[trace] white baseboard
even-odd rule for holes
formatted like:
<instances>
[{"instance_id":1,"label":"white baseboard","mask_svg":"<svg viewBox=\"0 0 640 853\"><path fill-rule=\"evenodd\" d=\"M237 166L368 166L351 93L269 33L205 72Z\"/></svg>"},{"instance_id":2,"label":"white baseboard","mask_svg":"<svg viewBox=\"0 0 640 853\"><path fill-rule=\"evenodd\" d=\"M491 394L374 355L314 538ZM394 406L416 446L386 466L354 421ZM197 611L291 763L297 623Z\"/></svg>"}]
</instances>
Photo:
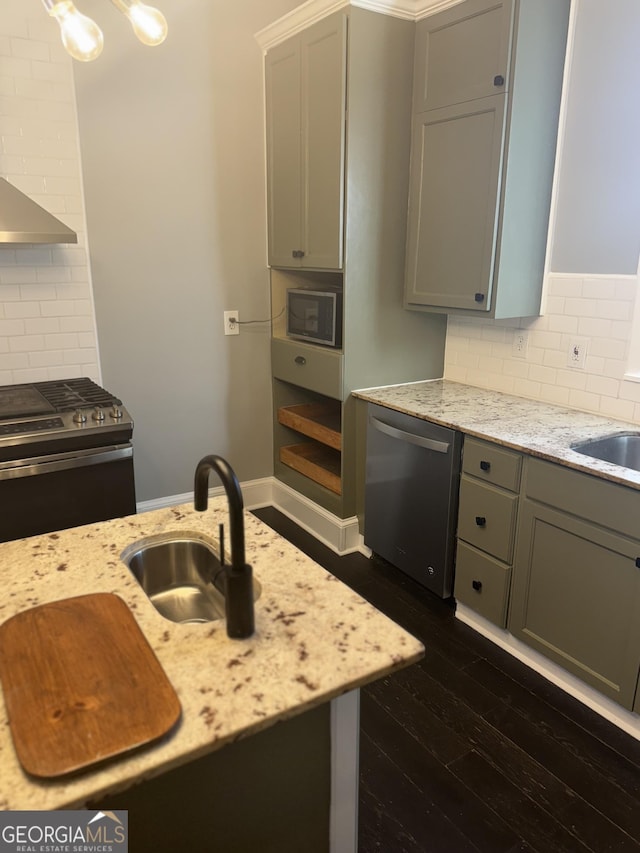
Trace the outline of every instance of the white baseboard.
<instances>
[{"instance_id":1,"label":"white baseboard","mask_svg":"<svg viewBox=\"0 0 640 853\"><path fill-rule=\"evenodd\" d=\"M245 482L241 484L245 508L249 510L272 505L339 555L360 551L366 554L368 550L364 546L358 527L357 516L342 520L273 477L268 477ZM136 505L138 513L165 508L193 501L193 492L140 502ZM210 497L220 496L225 493L222 486L208 489Z\"/></svg>"},{"instance_id":2,"label":"white baseboard","mask_svg":"<svg viewBox=\"0 0 640 853\"><path fill-rule=\"evenodd\" d=\"M299 493L274 478L273 482L272 505L335 552L341 555L360 550L360 538L357 516L342 520Z\"/></svg>"},{"instance_id":3,"label":"white baseboard","mask_svg":"<svg viewBox=\"0 0 640 853\"><path fill-rule=\"evenodd\" d=\"M511 633L492 624L464 605L456 603L456 617L493 642L595 712L640 741L640 717L636 714L626 710L546 658L517 639Z\"/></svg>"}]
</instances>

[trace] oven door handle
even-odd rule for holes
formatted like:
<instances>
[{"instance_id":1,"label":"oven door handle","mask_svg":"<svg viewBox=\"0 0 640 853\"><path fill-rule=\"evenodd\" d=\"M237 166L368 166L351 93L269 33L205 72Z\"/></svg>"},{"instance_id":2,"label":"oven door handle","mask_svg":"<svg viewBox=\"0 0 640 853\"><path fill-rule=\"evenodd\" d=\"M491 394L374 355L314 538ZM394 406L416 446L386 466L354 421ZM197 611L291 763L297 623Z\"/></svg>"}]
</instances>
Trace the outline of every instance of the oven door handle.
<instances>
[{"instance_id":1,"label":"oven door handle","mask_svg":"<svg viewBox=\"0 0 640 853\"><path fill-rule=\"evenodd\" d=\"M0 464L0 481L38 475L108 463L133 457L133 448L131 444L108 446L100 449L93 448L86 450L75 451L47 456L41 456L7 462Z\"/></svg>"}]
</instances>

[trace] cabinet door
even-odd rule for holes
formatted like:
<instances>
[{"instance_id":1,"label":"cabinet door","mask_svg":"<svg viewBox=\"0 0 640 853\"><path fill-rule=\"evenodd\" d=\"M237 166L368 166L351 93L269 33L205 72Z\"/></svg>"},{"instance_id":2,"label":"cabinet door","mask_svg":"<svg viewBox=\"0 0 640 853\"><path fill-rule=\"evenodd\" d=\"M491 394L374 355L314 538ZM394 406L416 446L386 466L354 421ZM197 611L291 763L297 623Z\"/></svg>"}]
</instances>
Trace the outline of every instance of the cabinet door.
<instances>
[{"instance_id":1,"label":"cabinet door","mask_svg":"<svg viewBox=\"0 0 640 853\"><path fill-rule=\"evenodd\" d=\"M268 52L265 62L267 137L268 242L269 262L274 266L300 266L300 261L292 253L302 248L301 209L301 156L300 132L301 110L300 61L300 43L298 38L292 38Z\"/></svg>"},{"instance_id":2,"label":"cabinet door","mask_svg":"<svg viewBox=\"0 0 640 853\"><path fill-rule=\"evenodd\" d=\"M508 80L513 11L513 0L468 0L452 8L419 21L416 28L415 68L414 75L414 112L418 113L496 94L506 91Z\"/></svg>"},{"instance_id":3,"label":"cabinet door","mask_svg":"<svg viewBox=\"0 0 640 853\"><path fill-rule=\"evenodd\" d=\"M409 308L412 304L488 311L490 307L498 217L499 193L505 119L505 94L469 102L461 106L429 111L414 118L409 206L405 300Z\"/></svg>"},{"instance_id":4,"label":"cabinet door","mask_svg":"<svg viewBox=\"0 0 640 853\"><path fill-rule=\"evenodd\" d=\"M516 558L513 570L509 628L515 636L628 709L633 707L640 660L640 571L636 564L640 550L639 543L526 499L522 503Z\"/></svg>"},{"instance_id":5,"label":"cabinet door","mask_svg":"<svg viewBox=\"0 0 640 853\"><path fill-rule=\"evenodd\" d=\"M338 269L342 268L343 234L345 120L346 79L347 19L343 13L337 13L301 33L302 124L302 203L303 255L300 262L303 267L326 269Z\"/></svg>"}]
</instances>

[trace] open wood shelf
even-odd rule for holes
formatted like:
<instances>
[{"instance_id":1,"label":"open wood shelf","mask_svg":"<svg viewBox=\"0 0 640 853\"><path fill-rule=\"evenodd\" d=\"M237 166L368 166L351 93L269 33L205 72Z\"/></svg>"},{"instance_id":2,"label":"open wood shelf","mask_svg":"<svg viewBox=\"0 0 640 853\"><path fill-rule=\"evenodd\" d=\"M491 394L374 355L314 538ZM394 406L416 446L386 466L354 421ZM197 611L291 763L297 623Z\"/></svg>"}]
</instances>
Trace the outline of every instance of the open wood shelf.
<instances>
[{"instance_id":1,"label":"open wood shelf","mask_svg":"<svg viewBox=\"0 0 640 853\"><path fill-rule=\"evenodd\" d=\"M342 446L341 423L341 405L338 401L311 403L282 407L278 408L278 422L335 450L340 451Z\"/></svg>"},{"instance_id":2,"label":"open wood shelf","mask_svg":"<svg viewBox=\"0 0 640 853\"><path fill-rule=\"evenodd\" d=\"M302 444L280 447L280 461L284 464L323 486L338 495L342 495L341 472L341 458L340 453L318 442L311 442Z\"/></svg>"}]
</instances>

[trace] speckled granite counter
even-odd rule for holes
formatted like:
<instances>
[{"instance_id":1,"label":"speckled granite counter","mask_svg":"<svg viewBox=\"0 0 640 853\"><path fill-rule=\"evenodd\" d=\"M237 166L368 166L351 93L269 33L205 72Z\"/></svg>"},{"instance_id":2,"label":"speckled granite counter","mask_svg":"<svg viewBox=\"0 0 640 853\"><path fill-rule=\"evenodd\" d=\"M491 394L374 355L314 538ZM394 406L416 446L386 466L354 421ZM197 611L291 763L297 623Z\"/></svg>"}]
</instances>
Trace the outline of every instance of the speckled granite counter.
<instances>
[{"instance_id":1,"label":"speckled granite counter","mask_svg":"<svg viewBox=\"0 0 640 853\"><path fill-rule=\"evenodd\" d=\"M80 807L87 801L178 766L334 698L420 658L424 647L415 639L257 519L246 513L246 556L263 588L255 607L256 634L248 640L229 640L224 621L181 625L165 620L154 608L119 557L125 547L141 538L166 531L189 531L209 537L217 531L219 522L227 523L226 499L217 497L203 514L185 505L0 545L0 623L21 611L46 602L98 591L117 593L131 609L180 698L183 716L177 727L162 741L66 780L49 782L32 781L22 770L14 752L4 702L0 697L0 809L47 809Z\"/></svg>"},{"instance_id":2,"label":"speckled granite counter","mask_svg":"<svg viewBox=\"0 0 640 853\"><path fill-rule=\"evenodd\" d=\"M355 391L355 397L424 419L487 440L640 490L640 472L589 457L570 449L573 443L619 432L640 432L640 425L612 419L446 380L434 380L426 382Z\"/></svg>"}]
</instances>

